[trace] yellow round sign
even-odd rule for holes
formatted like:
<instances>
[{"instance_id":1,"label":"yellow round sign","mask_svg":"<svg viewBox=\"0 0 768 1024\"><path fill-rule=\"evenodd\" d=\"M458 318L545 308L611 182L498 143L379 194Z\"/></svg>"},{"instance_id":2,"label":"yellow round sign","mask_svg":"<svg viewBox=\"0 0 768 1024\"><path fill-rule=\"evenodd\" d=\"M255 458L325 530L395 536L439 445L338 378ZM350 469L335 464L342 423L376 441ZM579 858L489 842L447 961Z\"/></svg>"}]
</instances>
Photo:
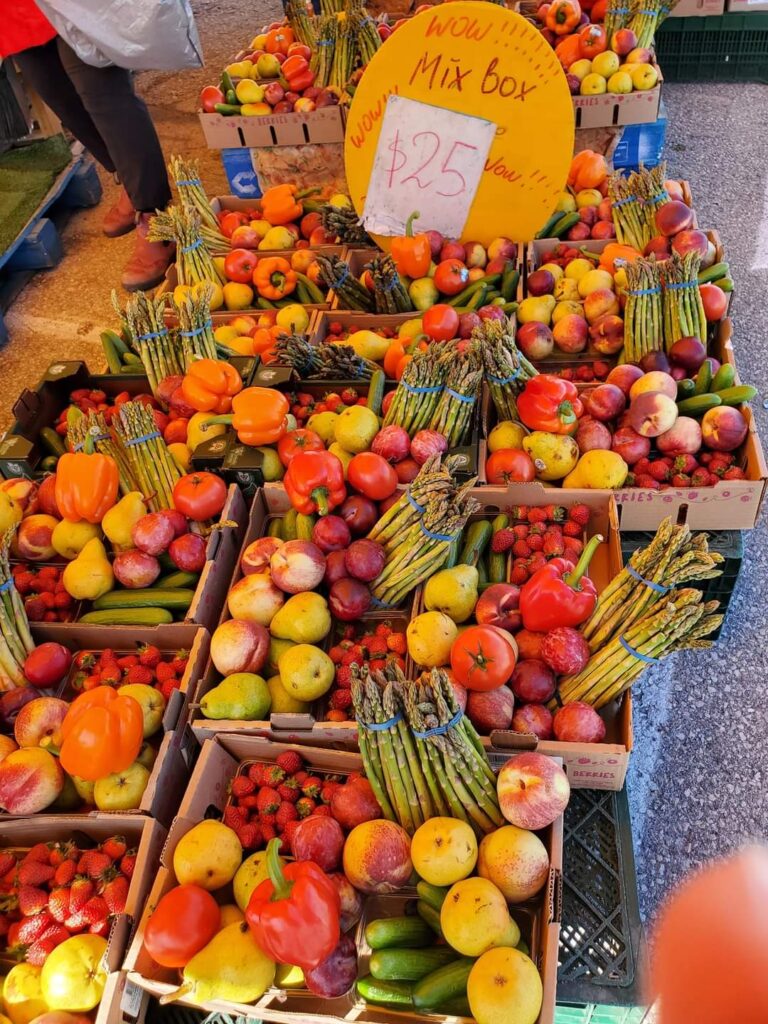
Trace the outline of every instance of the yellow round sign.
<instances>
[{"instance_id":1,"label":"yellow round sign","mask_svg":"<svg viewBox=\"0 0 768 1024\"><path fill-rule=\"evenodd\" d=\"M400 233L409 211L419 210L416 230L433 230L486 244L501 234L519 242L531 240L550 215L565 184L573 152L575 116L565 74L551 47L534 27L521 16L493 3L459 0L424 11L402 25L377 52L358 84L348 115L345 144L346 175L353 204L380 245L388 249L390 236Z\"/></svg>"}]
</instances>

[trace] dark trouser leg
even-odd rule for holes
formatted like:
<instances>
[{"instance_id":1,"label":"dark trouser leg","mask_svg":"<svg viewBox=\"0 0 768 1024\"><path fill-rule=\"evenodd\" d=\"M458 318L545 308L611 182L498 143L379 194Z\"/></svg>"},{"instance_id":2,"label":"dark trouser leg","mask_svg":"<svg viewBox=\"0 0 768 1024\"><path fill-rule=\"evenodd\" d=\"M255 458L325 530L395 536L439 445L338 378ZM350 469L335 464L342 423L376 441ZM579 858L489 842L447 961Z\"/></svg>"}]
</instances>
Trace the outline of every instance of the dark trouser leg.
<instances>
[{"instance_id":1,"label":"dark trouser leg","mask_svg":"<svg viewBox=\"0 0 768 1024\"><path fill-rule=\"evenodd\" d=\"M156 131L145 104L135 93L129 71L115 66L95 68L83 63L66 43L59 37L57 47L61 63L104 142L117 172L136 210L141 211L153 211L166 206L171 199L164 159Z\"/></svg>"},{"instance_id":2,"label":"dark trouser leg","mask_svg":"<svg viewBox=\"0 0 768 1024\"><path fill-rule=\"evenodd\" d=\"M14 58L21 70L24 78L56 115L65 127L86 147L108 172L114 173L116 168L106 144L62 64L57 47L57 40L55 39L44 45L28 49L18 54Z\"/></svg>"}]
</instances>

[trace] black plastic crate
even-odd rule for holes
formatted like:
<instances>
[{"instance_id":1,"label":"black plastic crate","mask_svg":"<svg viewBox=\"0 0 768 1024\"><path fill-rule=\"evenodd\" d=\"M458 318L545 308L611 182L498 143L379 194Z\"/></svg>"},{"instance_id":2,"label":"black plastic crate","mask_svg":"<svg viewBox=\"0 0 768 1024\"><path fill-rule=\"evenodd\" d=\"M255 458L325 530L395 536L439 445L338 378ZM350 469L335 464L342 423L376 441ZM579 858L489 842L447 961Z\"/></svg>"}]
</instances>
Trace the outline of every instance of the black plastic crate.
<instances>
[{"instance_id":1,"label":"black plastic crate","mask_svg":"<svg viewBox=\"0 0 768 1024\"><path fill-rule=\"evenodd\" d=\"M557 1003L600 1004L628 1007L638 1005L641 1000L638 966L644 937L639 912L630 820L626 789L618 792L574 789L565 815L562 912L557 991Z\"/></svg>"},{"instance_id":2,"label":"black plastic crate","mask_svg":"<svg viewBox=\"0 0 768 1024\"><path fill-rule=\"evenodd\" d=\"M755 12L748 14L729 13L720 16L671 18L664 22L656 36L656 55L666 81L695 82L701 81L718 82L768 82L768 14Z\"/></svg>"},{"instance_id":3,"label":"black plastic crate","mask_svg":"<svg viewBox=\"0 0 768 1024\"><path fill-rule=\"evenodd\" d=\"M721 554L725 560L721 565L721 575L710 580L692 581L686 585L699 589L707 600L718 600L720 604L720 613L726 616L741 568L744 555L742 531L721 530L719 531L707 531L709 550ZM635 550L648 545L655 535L651 532L628 532L620 534L623 561L625 565ZM722 625L708 638L714 640L720 636Z\"/></svg>"}]
</instances>

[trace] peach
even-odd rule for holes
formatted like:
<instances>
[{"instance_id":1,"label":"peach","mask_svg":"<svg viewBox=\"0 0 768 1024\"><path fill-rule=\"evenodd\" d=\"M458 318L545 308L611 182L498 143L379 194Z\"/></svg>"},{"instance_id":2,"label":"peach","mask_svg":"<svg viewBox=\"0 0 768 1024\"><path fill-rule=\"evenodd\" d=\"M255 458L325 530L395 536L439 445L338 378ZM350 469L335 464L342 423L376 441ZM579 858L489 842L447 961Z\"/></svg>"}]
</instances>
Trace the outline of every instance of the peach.
<instances>
[{"instance_id":1,"label":"peach","mask_svg":"<svg viewBox=\"0 0 768 1024\"><path fill-rule=\"evenodd\" d=\"M254 622L268 627L274 616L284 603L284 594L274 584L269 574L253 574L242 577L230 590L228 596L228 609L233 618Z\"/></svg>"},{"instance_id":2,"label":"peach","mask_svg":"<svg viewBox=\"0 0 768 1024\"><path fill-rule=\"evenodd\" d=\"M664 180L664 188L671 199L675 200L684 201L684 195L681 183L679 181L672 179Z\"/></svg>"},{"instance_id":3,"label":"peach","mask_svg":"<svg viewBox=\"0 0 768 1024\"><path fill-rule=\"evenodd\" d=\"M477 875L489 880L499 888L508 902L516 904L533 897L542 889L549 875L549 858L544 844L534 833L511 824L502 827L484 837L480 844L477 865Z\"/></svg>"},{"instance_id":4,"label":"peach","mask_svg":"<svg viewBox=\"0 0 768 1024\"><path fill-rule=\"evenodd\" d=\"M615 367L611 370L606 379L606 383L614 384L622 389L627 396L635 382L643 376L643 371L636 365L630 363L626 363Z\"/></svg>"},{"instance_id":5,"label":"peach","mask_svg":"<svg viewBox=\"0 0 768 1024\"><path fill-rule=\"evenodd\" d=\"M0 735L0 762L6 758L9 754L18 749L18 746L14 739L9 736L4 735Z\"/></svg>"},{"instance_id":6,"label":"peach","mask_svg":"<svg viewBox=\"0 0 768 1024\"><path fill-rule=\"evenodd\" d=\"M736 407L720 406L709 410L704 415L701 426L704 443L708 448L720 451L734 451L744 440L748 431L748 424L742 413Z\"/></svg>"},{"instance_id":7,"label":"peach","mask_svg":"<svg viewBox=\"0 0 768 1024\"><path fill-rule=\"evenodd\" d=\"M592 239L601 240L611 239L617 237L613 223L607 220L599 220L592 226L590 234Z\"/></svg>"},{"instance_id":8,"label":"peach","mask_svg":"<svg viewBox=\"0 0 768 1024\"><path fill-rule=\"evenodd\" d=\"M61 745L61 726L69 707L66 701L53 697L44 696L35 699L24 705L17 715L14 727L15 739L20 748L41 747L55 753Z\"/></svg>"},{"instance_id":9,"label":"peach","mask_svg":"<svg viewBox=\"0 0 768 1024\"><path fill-rule=\"evenodd\" d=\"M297 539L285 542L275 551L270 560L270 571L274 584L286 593L295 594L314 590L323 579L325 571L325 556L319 547L311 541Z\"/></svg>"},{"instance_id":10,"label":"peach","mask_svg":"<svg viewBox=\"0 0 768 1024\"><path fill-rule=\"evenodd\" d=\"M18 750L8 755L0 764L0 807L9 814L24 816L36 813L43 810L56 800L64 786L64 774L57 759L40 747L31 747Z\"/></svg>"},{"instance_id":11,"label":"peach","mask_svg":"<svg viewBox=\"0 0 768 1024\"><path fill-rule=\"evenodd\" d=\"M552 334L555 343L561 351L572 353L582 352L586 347L588 338L588 326L584 317L574 314L568 313L555 324Z\"/></svg>"},{"instance_id":12,"label":"peach","mask_svg":"<svg viewBox=\"0 0 768 1024\"><path fill-rule=\"evenodd\" d=\"M230 618L216 628L211 639L210 652L211 659L217 671L226 676L239 673L259 673L265 664L269 653L270 637L266 628L259 623Z\"/></svg>"},{"instance_id":13,"label":"peach","mask_svg":"<svg viewBox=\"0 0 768 1024\"><path fill-rule=\"evenodd\" d=\"M599 318L589 327L589 334L592 344L596 351L603 355L613 355L617 353L623 348L624 340L624 322L620 316L613 314L609 314Z\"/></svg>"},{"instance_id":14,"label":"peach","mask_svg":"<svg viewBox=\"0 0 768 1024\"><path fill-rule=\"evenodd\" d=\"M553 734L552 729L552 714L544 705L536 704L528 704L518 709L513 716L512 729L517 732L531 733L541 740L551 739Z\"/></svg>"},{"instance_id":15,"label":"peach","mask_svg":"<svg viewBox=\"0 0 768 1024\"><path fill-rule=\"evenodd\" d=\"M520 351L529 359L534 361L547 358L552 352L554 343L551 329L545 324L538 321L530 321L519 326L515 340Z\"/></svg>"},{"instance_id":16,"label":"peach","mask_svg":"<svg viewBox=\"0 0 768 1024\"><path fill-rule=\"evenodd\" d=\"M655 217L656 227L660 234L670 237L690 228L693 221L693 211L685 204L678 200L672 200L658 207Z\"/></svg>"},{"instance_id":17,"label":"peach","mask_svg":"<svg viewBox=\"0 0 768 1024\"><path fill-rule=\"evenodd\" d=\"M561 742L583 743L598 743L604 740L606 733L605 723L593 707L581 701L574 701L558 709L554 717L553 726L555 738Z\"/></svg>"},{"instance_id":18,"label":"peach","mask_svg":"<svg viewBox=\"0 0 768 1024\"><path fill-rule=\"evenodd\" d=\"M410 839L407 833L400 825L386 819L377 819L357 825L348 835L343 852L343 870L347 878L356 889L369 894L381 894L395 892L407 884L413 869L410 853Z\"/></svg>"},{"instance_id":19,"label":"peach","mask_svg":"<svg viewBox=\"0 0 768 1024\"><path fill-rule=\"evenodd\" d=\"M92 1024L91 1020L88 1016L81 1014L74 1014L67 1011L49 1011L34 1018L31 1024Z\"/></svg>"},{"instance_id":20,"label":"peach","mask_svg":"<svg viewBox=\"0 0 768 1024\"><path fill-rule=\"evenodd\" d=\"M631 29L623 28L614 32L611 37L611 49L620 56L626 56L636 49L638 41L636 34Z\"/></svg>"},{"instance_id":21,"label":"peach","mask_svg":"<svg viewBox=\"0 0 768 1024\"><path fill-rule=\"evenodd\" d=\"M632 384L629 393L630 399L634 401L640 394L655 392L660 393L672 399L676 399L677 393L677 383L670 374L660 370L652 370L645 373Z\"/></svg>"},{"instance_id":22,"label":"peach","mask_svg":"<svg viewBox=\"0 0 768 1024\"><path fill-rule=\"evenodd\" d=\"M44 514L35 514L24 518L19 526L14 542L14 546L20 558L31 561L47 561L57 558L56 551L52 544L52 534L59 521L52 516Z\"/></svg>"},{"instance_id":23,"label":"peach","mask_svg":"<svg viewBox=\"0 0 768 1024\"><path fill-rule=\"evenodd\" d=\"M664 394L657 392L647 392L639 395L633 400L629 410L629 425L638 433L645 437L657 437L670 429L674 424L677 417L677 406L675 401Z\"/></svg>"},{"instance_id":24,"label":"peach","mask_svg":"<svg viewBox=\"0 0 768 1024\"><path fill-rule=\"evenodd\" d=\"M614 292L607 288L599 288L589 293L584 299L584 314L589 324L594 324L604 316L613 315L618 315L620 308L618 298Z\"/></svg>"},{"instance_id":25,"label":"peach","mask_svg":"<svg viewBox=\"0 0 768 1024\"><path fill-rule=\"evenodd\" d=\"M254 541L246 547L241 557L240 565L243 575L268 573L272 555L285 543L278 538L267 536Z\"/></svg>"},{"instance_id":26,"label":"peach","mask_svg":"<svg viewBox=\"0 0 768 1024\"><path fill-rule=\"evenodd\" d=\"M656 444L659 451L667 455L696 454L702 447L702 431L698 421L691 417L679 416L673 426L667 431L656 438Z\"/></svg>"},{"instance_id":27,"label":"peach","mask_svg":"<svg viewBox=\"0 0 768 1024\"><path fill-rule=\"evenodd\" d=\"M510 823L524 829L535 830L545 828L564 812L570 798L570 786L564 770L548 756L534 752L525 752L512 757L502 766L497 779L497 790L501 812Z\"/></svg>"},{"instance_id":28,"label":"peach","mask_svg":"<svg viewBox=\"0 0 768 1024\"><path fill-rule=\"evenodd\" d=\"M635 48L627 54L625 63L630 64L642 64L649 63L653 58L653 54L651 50L647 48Z\"/></svg>"},{"instance_id":29,"label":"peach","mask_svg":"<svg viewBox=\"0 0 768 1024\"><path fill-rule=\"evenodd\" d=\"M652 255L656 256L657 260L664 260L669 257L671 249L671 243L669 238L664 235L655 235L646 245L643 251L643 255L647 256Z\"/></svg>"},{"instance_id":30,"label":"peach","mask_svg":"<svg viewBox=\"0 0 768 1024\"><path fill-rule=\"evenodd\" d=\"M0 490L7 494L21 507L23 515L27 516L36 512L38 508L38 485L33 480L23 477L4 480L0 485Z\"/></svg>"}]
</instances>

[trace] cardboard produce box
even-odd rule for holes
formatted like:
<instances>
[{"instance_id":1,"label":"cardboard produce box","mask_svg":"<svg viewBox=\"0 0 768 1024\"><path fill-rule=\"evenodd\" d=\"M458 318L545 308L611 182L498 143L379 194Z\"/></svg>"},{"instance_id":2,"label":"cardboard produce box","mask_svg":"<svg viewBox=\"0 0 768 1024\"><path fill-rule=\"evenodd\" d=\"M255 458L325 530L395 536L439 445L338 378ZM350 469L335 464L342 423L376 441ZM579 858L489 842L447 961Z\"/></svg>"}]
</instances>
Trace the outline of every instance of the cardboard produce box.
<instances>
[{"instance_id":1,"label":"cardboard produce box","mask_svg":"<svg viewBox=\"0 0 768 1024\"><path fill-rule=\"evenodd\" d=\"M251 199L230 195L215 197L211 201L211 208L217 217L221 212L228 211L248 212L254 210L260 200L255 197ZM323 253L327 255L337 253L339 245L333 244L309 246L312 252ZM269 255L279 253L284 254L283 250L273 252L269 250L254 250L258 254ZM230 249L220 250L226 254ZM255 219L259 219L258 213Z\"/></svg>"},{"instance_id":2,"label":"cardboard produce box","mask_svg":"<svg viewBox=\"0 0 768 1024\"><path fill-rule=\"evenodd\" d=\"M296 750L314 770L323 773L348 773L363 768L359 756L355 754L274 743L260 738L223 735L205 743L185 797L171 828L162 855L160 868L123 966L128 973L128 980L158 998L178 987L178 973L159 967L143 947L143 936L147 921L161 897L174 886L173 853L181 837L203 818L221 814L227 801L229 786L241 760L255 760L271 763L278 754L290 749ZM472 1024L470 1018L447 1018L440 1015L393 1014L387 1010L363 1003L353 991L337 999L320 999L305 990L282 990L272 988L253 1004L245 1005L216 1001L199 1006L206 1011L297 1024L326 1024L343 1021L391 1022L396 1019L408 1024L452 1021ZM531 920L532 956L541 972L544 992L542 1009L536 1024L553 1024L554 1013L562 881L562 817L541 833L550 858L550 879L539 896L520 908L520 918ZM360 975L365 974L366 948L359 926L357 934ZM363 922L366 904L381 905L381 897L366 897L364 901Z\"/></svg>"},{"instance_id":3,"label":"cardboard produce box","mask_svg":"<svg viewBox=\"0 0 768 1024\"><path fill-rule=\"evenodd\" d=\"M648 123L657 121L659 114L663 82L662 70L654 64L658 74L657 84L651 89L623 94L606 93L588 96L576 95L572 96L576 129Z\"/></svg>"},{"instance_id":4,"label":"cardboard produce box","mask_svg":"<svg viewBox=\"0 0 768 1024\"><path fill-rule=\"evenodd\" d=\"M725 8L725 0L679 0L678 4L673 5L669 15L673 18L711 16L723 15ZM768 10L768 3L762 8ZM751 9L759 9L756 4ZM741 0L735 0L737 4Z\"/></svg>"},{"instance_id":5,"label":"cardboard produce box","mask_svg":"<svg viewBox=\"0 0 768 1024\"><path fill-rule=\"evenodd\" d=\"M304 113L286 113L256 116L224 115L199 111L198 115L206 144L211 149L278 147L315 143L343 143L346 117L343 108L337 104Z\"/></svg>"}]
</instances>

